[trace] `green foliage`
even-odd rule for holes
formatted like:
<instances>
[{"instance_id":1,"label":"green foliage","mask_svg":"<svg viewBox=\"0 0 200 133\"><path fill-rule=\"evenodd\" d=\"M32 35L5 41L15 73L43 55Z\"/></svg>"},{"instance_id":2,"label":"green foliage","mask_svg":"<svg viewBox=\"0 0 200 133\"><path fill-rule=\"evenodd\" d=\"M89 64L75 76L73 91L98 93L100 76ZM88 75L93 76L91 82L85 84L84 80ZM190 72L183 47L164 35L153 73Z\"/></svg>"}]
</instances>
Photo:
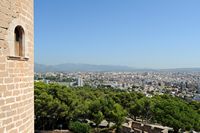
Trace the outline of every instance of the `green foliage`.
<instances>
[{"instance_id":1,"label":"green foliage","mask_svg":"<svg viewBox=\"0 0 200 133\"><path fill-rule=\"evenodd\" d=\"M111 88L98 88L96 89L86 86L78 88L70 88L56 84L48 84L40 83L35 83L35 126L37 130L44 129L48 130L55 129L59 129L59 125L62 124L64 128L75 127L82 124L79 123L74 125L73 124L69 126L69 122L72 121L84 120L88 119L94 122L97 127L104 120L115 123L115 126L118 130L124 121L125 117L139 118L147 121L148 122L154 122L159 123L166 126L173 127L176 132L180 129L189 130L193 129L200 132L200 102L191 102L189 103L179 98L167 95L159 96L155 96L151 98L146 97L140 93L124 91ZM80 125L80 130L82 127Z\"/></svg>"},{"instance_id":2,"label":"green foliage","mask_svg":"<svg viewBox=\"0 0 200 133\"><path fill-rule=\"evenodd\" d=\"M104 117L103 113L100 111L96 112L98 113L92 113L92 120L95 122L97 126L103 121Z\"/></svg>"},{"instance_id":3,"label":"green foliage","mask_svg":"<svg viewBox=\"0 0 200 133\"><path fill-rule=\"evenodd\" d=\"M113 121L116 125L117 129L118 128L121 126L125 119L125 117L127 114L126 109L125 111L121 105L116 103L117 104L114 104L113 108L114 107L110 112L111 121Z\"/></svg>"},{"instance_id":4,"label":"green foliage","mask_svg":"<svg viewBox=\"0 0 200 133\"><path fill-rule=\"evenodd\" d=\"M69 129L71 130L75 133L89 133L90 132L90 128L91 128L88 124L84 123L76 122L70 122Z\"/></svg>"},{"instance_id":5,"label":"green foliage","mask_svg":"<svg viewBox=\"0 0 200 133\"><path fill-rule=\"evenodd\" d=\"M160 123L167 126L173 127L175 131L178 131L179 129L188 130L194 129L198 131L200 130L200 116L196 111L192 109L190 105L184 101L178 98L167 95L163 95L165 96L155 96L152 100L154 101L153 110L153 114L154 120L155 120Z\"/></svg>"},{"instance_id":6,"label":"green foliage","mask_svg":"<svg viewBox=\"0 0 200 133\"><path fill-rule=\"evenodd\" d=\"M196 109L199 115L200 113L200 102L196 101L192 101L190 104L190 105L195 111Z\"/></svg>"}]
</instances>

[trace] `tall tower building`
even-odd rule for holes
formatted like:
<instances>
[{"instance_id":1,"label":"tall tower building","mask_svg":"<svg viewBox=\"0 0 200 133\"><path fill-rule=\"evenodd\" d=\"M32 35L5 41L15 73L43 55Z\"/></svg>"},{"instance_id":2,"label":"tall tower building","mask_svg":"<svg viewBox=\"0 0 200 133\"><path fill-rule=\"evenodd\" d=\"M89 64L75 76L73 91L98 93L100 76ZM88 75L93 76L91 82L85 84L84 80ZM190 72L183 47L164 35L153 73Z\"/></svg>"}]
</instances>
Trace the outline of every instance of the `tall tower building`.
<instances>
[{"instance_id":1,"label":"tall tower building","mask_svg":"<svg viewBox=\"0 0 200 133\"><path fill-rule=\"evenodd\" d=\"M78 85L79 87L83 87L83 80L80 76L78 79Z\"/></svg>"},{"instance_id":2,"label":"tall tower building","mask_svg":"<svg viewBox=\"0 0 200 133\"><path fill-rule=\"evenodd\" d=\"M0 133L34 133L34 68L34 29L33 25L34 21L33 15L34 9L33 4L33 0L0 0Z\"/></svg>"}]
</instances>

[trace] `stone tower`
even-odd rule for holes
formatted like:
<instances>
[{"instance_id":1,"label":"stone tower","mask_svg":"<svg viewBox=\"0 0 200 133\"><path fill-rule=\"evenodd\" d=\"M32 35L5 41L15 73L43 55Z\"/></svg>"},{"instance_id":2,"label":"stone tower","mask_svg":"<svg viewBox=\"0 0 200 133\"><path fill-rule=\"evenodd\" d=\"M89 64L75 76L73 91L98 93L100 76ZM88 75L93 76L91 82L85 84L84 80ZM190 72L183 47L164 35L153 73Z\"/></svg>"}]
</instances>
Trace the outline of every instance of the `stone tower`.
<instances>
[{"instance_id":1,"label":"stone tower","mask_svg":"<svg viewBox=\"0 0 200 133\"><path fill-rule=\"evenodd\" d=\"M0 0L0 133L34 133L34 73L33 67L34 69L34 24L33 11L34 13L33 0Z\"/></svg>"}]
</instances>

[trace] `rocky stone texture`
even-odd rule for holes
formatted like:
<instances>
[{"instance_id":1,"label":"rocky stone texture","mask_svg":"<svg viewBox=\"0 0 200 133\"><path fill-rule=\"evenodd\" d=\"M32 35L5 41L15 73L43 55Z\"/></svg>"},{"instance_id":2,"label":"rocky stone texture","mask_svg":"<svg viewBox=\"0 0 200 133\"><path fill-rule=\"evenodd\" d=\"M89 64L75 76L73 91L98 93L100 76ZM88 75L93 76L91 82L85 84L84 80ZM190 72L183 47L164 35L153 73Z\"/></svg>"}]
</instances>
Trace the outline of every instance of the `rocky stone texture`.
<instances>
[{"instance_id":1,"label":"rocky stone texture","mask_svg":"<svg viewBox=\"0 0 200 133\"><path fill-rule=\"evenodd\" d=\"M33 0L0 0L0 133L33 133L34 131L34 79L34 69L33 71L34 65L34 48L33 13ZM22 26L25 30L25 36L29 40L24 44L28 46L25 51L28 53L28 60L19 60L18 58L10 60L9 58L10 54L9 40L15 40L11 37L15 37L9 34L15 31L11 28L15 25L21 25L21 23L25 24Z\"/></svg>"}]
</instances>

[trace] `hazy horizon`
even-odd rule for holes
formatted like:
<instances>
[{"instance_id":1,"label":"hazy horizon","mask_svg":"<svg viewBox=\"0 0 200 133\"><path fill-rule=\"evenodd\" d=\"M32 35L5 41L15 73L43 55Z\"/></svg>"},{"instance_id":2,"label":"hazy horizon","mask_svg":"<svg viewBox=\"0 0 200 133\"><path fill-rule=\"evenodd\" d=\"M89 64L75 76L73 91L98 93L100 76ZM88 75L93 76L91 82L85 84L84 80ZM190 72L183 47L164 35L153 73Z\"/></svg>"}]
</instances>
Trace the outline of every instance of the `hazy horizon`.
<instances>
[{"instance_id":1,"label":"hazy horizon","mask_svg":"<svg viewBox=\"0 0 200 133\"><path fill-rule=\"evenodd\" d=\"M200 58L200 24L199 7L200 1L196 0L192 1L179 0L175 1L171 0L167 1L154 0L150 1L146 0L135 1L129 0L123 1L109 0L111 1L103 0L99 1L87 0L83 1L79 0L69 1L63 0L59 0L59 2L51 1L45 1L35 0L35 62L42 64L51 64L51 65L67 63L74 63L104 65L113 65L128 66L138 68L151 68L155 69L176 68L196 68L200 67L199 56Z\"/></svg>"},{"instance_id":2,"label":"hazy horizon","mask_svg":"<svg viewBox=\"0 0 200 133\"><path fill-rule=\"evenodd\" d=\"M126 65L120 65L106 64L95 64L81 63L76 63L70 62L55 64L47 64L35 62L35 64L39 65L52 66L67 65L71 64L72 65L84 65L99 66L106 66L110 67L108 66L112 67L110 66L117 67L127 67L133 69L145 69L160 70L165 70L166 68L166 70L170 69L168 70L173 69L200 69L200 67L179 67L165 68L154 68L142 67L138 67Z\"/></svg>"}]
</instances>

